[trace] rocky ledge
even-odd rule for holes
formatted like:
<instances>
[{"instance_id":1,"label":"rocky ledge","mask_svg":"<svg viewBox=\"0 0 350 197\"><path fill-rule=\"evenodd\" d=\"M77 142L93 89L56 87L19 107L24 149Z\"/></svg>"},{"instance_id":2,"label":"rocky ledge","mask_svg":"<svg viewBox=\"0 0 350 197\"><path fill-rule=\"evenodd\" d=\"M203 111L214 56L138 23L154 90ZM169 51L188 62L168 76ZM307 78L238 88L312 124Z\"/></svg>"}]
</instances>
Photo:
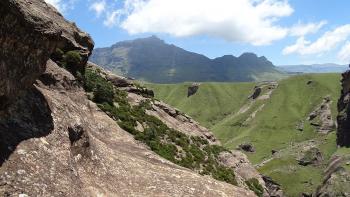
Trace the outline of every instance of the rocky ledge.
<instances>
[{"instance_id":1,"label":"rocky ledge","mask_svg":"<svg viewBox=\"0 0 350 197\"><path fill-rule=\"evenodd\" d=\"M74 65L84 70L89 56L93 47L93 42L87 34L79 30L74 24L67 21L52 7L48 5L42 0L1 0L0 5L0 108L0 196L82 196L150 196L255 196L254 192L234 185L219 181L174 164L162 158L149 149L146 145L135 140L133 136L119 127L116 121L111 118L94 103L88 99L88 95L82 86L79 75L75 76L62 67L59 62L55 61L55 53L59 50L64 53L75 51L81 59ZM163 112L181 117L177 119L190 123L190 118L170 109L161 107ZM109 78L120 86L131 86L123 78ZM151 96L151 92L143 91L137 93L147 98ZM209 130L195 135L210 135Z\"/></svg>"},{"instance_id":2,"label":"rocky ledge","mask_svg":"<svg viewBox=\"0 0 350 197\"><path fill-rule=\"evenodd\" d=\"M350 104L349 106L350 98L350 70L342 74L341 84L342 88L341 92L341 96L338 101L338 111L337 122L338 126L337 131L337 143L339 146L343 146L350 147Z\"/></svg>"},{"instance_id":3,"label":"rocky ledge","mask_svg":"<svg viewBox=\"0 0 350 197\"><path fill-rule=\"evenodd\" d=\"M94 44L89 35L81 31L72 23L66 21L60 13L54 7L47 5L44 1L36 0L1 0L0 5L0 61L0 110L3 109L21 93L25 89L29 88L33 83L45 70L45 66L47 61L53 52L58 48L65 50L78 50L83 58L82 65L86 62L90 54Z\"/></svg>"}]
</instances>

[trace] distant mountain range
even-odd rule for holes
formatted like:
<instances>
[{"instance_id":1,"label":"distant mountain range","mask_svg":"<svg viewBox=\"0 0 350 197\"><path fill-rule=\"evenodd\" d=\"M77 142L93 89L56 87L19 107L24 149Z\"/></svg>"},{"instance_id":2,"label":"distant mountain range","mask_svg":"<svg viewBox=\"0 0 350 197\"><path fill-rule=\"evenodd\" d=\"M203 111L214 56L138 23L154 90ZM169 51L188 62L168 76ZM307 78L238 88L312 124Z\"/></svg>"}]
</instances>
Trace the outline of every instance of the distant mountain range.
<instances>
[{"instance_id":1,"label":"distant mountain range","mask_svg":"<svg viewBox=\"0 0 350 197\"><path fill-rule=\"evenodd\" d=\"M277 66L278 70L292 74L299 73L341 73L349 69L348 65L342 65L330 63L325 63L327 64L322 64L302 65L293 65Z\"/></svg>"},{"instance_id":2,"label":"distant mountain range","mask_svg":"<svg viewBox=\"0 0 350 197\"><path fill-rule=\"evenodd\" d=\"M176 83L188 81L205 82L205 81L222 82L237 81L241 82L250 81L271 80L283 77L283 72L279 71L265 56L259 57L255 54L251 53L245 53L238 57L230 55L226 55L222 57L211 59L203 55L187 51L174 45L168 44L157 37L151 35L151 37L119 42L107 48L98 48L94 50L90 60L95 63L118 74L150 82L159 83Z\"/></svg>"}]
</instances>

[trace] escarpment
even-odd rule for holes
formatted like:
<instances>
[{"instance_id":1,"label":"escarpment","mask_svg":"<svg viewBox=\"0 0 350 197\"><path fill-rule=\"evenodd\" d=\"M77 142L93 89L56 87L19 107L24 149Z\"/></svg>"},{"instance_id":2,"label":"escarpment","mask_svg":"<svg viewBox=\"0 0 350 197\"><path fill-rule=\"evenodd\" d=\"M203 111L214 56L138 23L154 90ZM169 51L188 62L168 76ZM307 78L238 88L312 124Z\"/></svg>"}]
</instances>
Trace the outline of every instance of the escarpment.
<instances>
[{"instance_id":1,"label":"escarpment","mask_svg":"<svg viewBox=\"0 0 350 197\"><path fill-rule=\"evenodd\" d=\"M0 91L0 103L2 107L0 115L0 196L16 196L20 194L32 196L114 196L256 196L247 183L238 183L239 187L234 185L240 174L218 159L220 152L231 153L216 144L220 144L211 133L186 115L158 101L153 101L150 107L147 100L152 100L152 92L125 79L114 76L107 78L113 85L100 86L95 84L103 84L99 78L90 78L89 85L86 79L90 72L85 73L86 63L93 47L93 41L71 23L67 22L55 9L40 0L2 0L0 4L1 18L0 35L1 48L0 57L1 66ZM164 141L147 141L148 137L154 137L156 133L151 133L149 127L158 128L165 140L171 137L179 144L164 144ZM114 111L105 109L107 103L126 114L130 108L135 116L124 116L122 112L113 117ZM205 158L204 153L212 159L208 169L196 160ZM248 178L256 177L261 182L260 175L254 171ZM175 148L187 146L188 150L179 150L174 154ZM71 55L74 62L64 58ZM183 155L190 150L190 156ZM11 34L11 27L13 31L19 35ZM117 100L125 97L129 100ZM268 192L259 190L260 194ZM24 38L16 37L24 34ZM165 136L162 129L167 132Z\"/></svg>"},{"instance_id":2,"label":"escarpment","mask_svg":"<svg viewBox=\"0 0 350 197\"><path fill-rule=\"evenodd\" d=\"M24 90L30 87L33 83L45 70L46 62L57 47L66 50L78 50L83 58L82 64L86 62L93 46L93 42L87 34L81 31L72 23L65 20L61 14L51 6L47 5L44 1L35 0L31 1L23 0L4 0L0 2L0 46L1 44L0 57L0 110L2 110Z\"/></svg>"},{"instance_id":3,"label":"escarpment","mask_svg":"<svg viewBox=\"0 0 350 197\"><path fill-rule=\"evenodd\" d=\"M349 104L350 100L350 71L347 71L342 74L341 85L342 86L341 95L338 101L338 112L337 121L338 125L337 134L337 143L339 146L343 146L350 147L350 117L349 119L350 112L350 108Z\"/></svg>"}]
</instances>

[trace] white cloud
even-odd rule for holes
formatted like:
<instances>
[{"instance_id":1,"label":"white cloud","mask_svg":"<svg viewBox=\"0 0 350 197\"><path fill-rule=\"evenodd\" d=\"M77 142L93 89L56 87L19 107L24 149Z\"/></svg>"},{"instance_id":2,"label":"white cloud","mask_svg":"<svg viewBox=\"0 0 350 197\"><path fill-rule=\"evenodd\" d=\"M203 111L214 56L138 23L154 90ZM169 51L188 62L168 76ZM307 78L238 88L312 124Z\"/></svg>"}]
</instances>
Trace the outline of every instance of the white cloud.
<instances>
[{"instance_id":1,"label":"white cloud","mask_svg":"<svg viewBox=\"0 0 350 197\"><path fill-rule=\"evenodd\" d=\"M325 21L321 21L318 23L310 23L304 24L299 22L299 23L291 27L290 31L290 35L295 36L299 36L297 37L308 35L306 34L311 34L315 33L319 30L325 25L328 23Z\"/></svg>"},{"instance_id":2,"label":"white cloud","mask_svg":"<svg viewBox=\"0 0 350 197\"><path fill-rule=\"evenodd\" d=\"M293 10L286 0L189 0L126 0L122 9L109 13L107 18L104 22L105 25L110 26L118 25L127 30L130 34L134 34L150 32L155 33L167 33L171 35L180 37L184 36L203 35L215 36L229 41L249 43L255 45L264 45L269 44L276 40L282 39L288 35L288 29L279 26L275 23L283 17L291 15Z\"/></svg>"},{"instance_id":3,"label":"white cloud","mask_svg":"<svg viewBox=\"0 0 350 197\"><path fill-rule=\"evenodd\" d=\"M345 63L349 63L350 61L350 43L348 40L346 43L341 49L338 53L338 58L341 62Z\"/></svg>"},{"instance_id":4,"label":"white cloud","mask_svg":"<svg viewBox=\"0 0 350 197\"><path fill-rule=\"evenodd\" d=\"M73 9L74 7L74 5L77 0L45 0L45 2L50 4L55 7L58 11L63 12L67 11L65 10Z\"/></svg>"},{"instance_id":5,"label":"white cloud","mask_svg":"<svg viewBox=\"0 0 350 197\"><path fill-rule=\"evenodd\" d=\"M107 13L107 16L103 23L104 23L105 26L110 27L117 26L115 25L119 24L120 20L120 10L118 10L111 12Z\"/></svg>"},{"instance_id":6,"label":"white cloud","mask_svg":"<svg viewBox=\"0 0 350 197\"><path fill-rule=\"evenodd\" d=\"M48 3L54 6L56 9L61 10L62 10L62 5L61 7L62 3L61 0L45 0L46 2L47 3Z\"/></svg>"},{"instance_id":7,"label":"white cloud","mask_svg":"<svg viewBox=\"0 0 350 197\"><path fill-rule=\"evenodd\" d=\"M95 12L98 18L106 9L106 2L103 0L104 1L94 2L89 8L89 9L95 11Z\"/></svg>"},{"instance_id":8,"label":"white cloud","mask_svg":"<svg viewBox=\"0 0 350 197\"><path fill-rule=\"evenodd\" d=\"M283 53L284 55L295 53L302 55L320 54L335 49L338 45L347 40L350 35L350 24L349 24L338 27L332 31L329 31L325 33L319 38L315 41L314 42L308 41L303 37L299 38L295 44L284 48Z\"/></svg>"}]
</instances>

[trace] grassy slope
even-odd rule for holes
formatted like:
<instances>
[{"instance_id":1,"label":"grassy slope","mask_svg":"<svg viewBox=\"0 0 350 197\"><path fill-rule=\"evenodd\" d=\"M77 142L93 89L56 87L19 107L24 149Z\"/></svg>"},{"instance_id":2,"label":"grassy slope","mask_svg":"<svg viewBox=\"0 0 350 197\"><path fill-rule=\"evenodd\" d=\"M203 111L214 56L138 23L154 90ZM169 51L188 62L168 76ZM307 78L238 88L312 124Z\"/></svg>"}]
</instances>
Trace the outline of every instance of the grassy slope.
<instances>
[{"instance_id":1,"label":"grassy slope","mask_svg":"<svg viewBox=\"0 0 350 197\"><path fill-rule=\"evenodd\" d=\"M272 159L259 169L262 173L270 176L280 183L289 196L298 196L300 191L311 192L320 183L324 166L315 167L311 166L305 167L298 165L296 160L305 146L310 145L318 146L322 151L327 159L336 151L335 138L335 132L325 135L317 134L312 126L305 120L304 131L296 131L296 124L307 117L322 101L323 97L330 95L332 102L332 115L336 117L336 104L340 91L339 82L340 78L339 74L309 74L311 75L296 76L279 81L279 86L274 92L269 100L255 102L245 114L235 114L248 101L247 99L256 83L205 83L201 85L198 93L187 99L187 90L188 84L164 85L148 85L155 90L156 97L187 113L204 125L210 128L226 147L233 148L244 142L251 142L256 148L256 153L248 154L249 159L256 165L266 160ZM252 121L245 121L253 111L259 108L262 104L266 104ZM271 153L272 148L280 152L272 158ZM305 84L310 80L314 82L310 85Z\"/></svg>"},{"instance_id":2,"label":"grassy slope","mask_svg":"<svg viewBox=\"0 0 350 197\"><path fill-rule=\"evenodd\" d=\"M234 113L239 107L243 105L255 84L253 83L203 83L196 94L188 98L187 95L187 88L190 83L185 83L181 84L148 84L147 86L155 90L156 97L180 109L191 116L205 126L210 128L218 122L230 114Z\"/></svg>"}]
</instances>

